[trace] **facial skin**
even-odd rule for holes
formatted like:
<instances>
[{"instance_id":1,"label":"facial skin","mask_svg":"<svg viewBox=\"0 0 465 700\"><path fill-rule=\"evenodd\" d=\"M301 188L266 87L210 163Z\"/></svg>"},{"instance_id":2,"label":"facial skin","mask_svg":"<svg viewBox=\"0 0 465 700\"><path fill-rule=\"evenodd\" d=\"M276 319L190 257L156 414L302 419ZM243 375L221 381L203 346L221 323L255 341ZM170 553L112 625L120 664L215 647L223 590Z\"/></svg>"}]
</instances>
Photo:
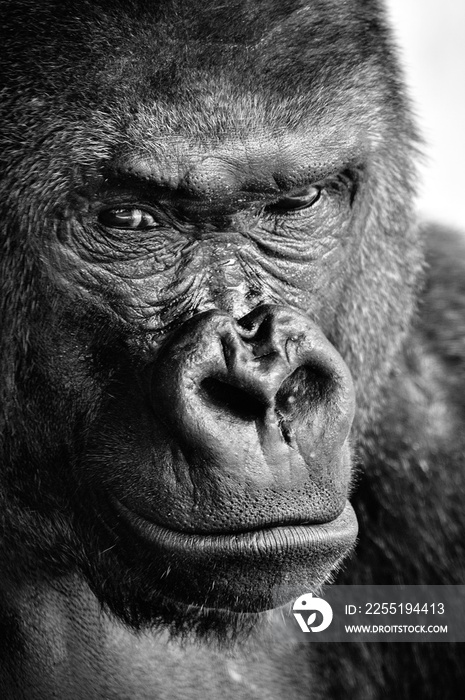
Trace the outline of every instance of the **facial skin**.
<instances>
[{"instance_id":1,"label":"facial skin","mask_svg":"<svg viewBox=\"0 0 465 700\"><path fill-rule=\"evenodd\" d=\"M48 2L30 8L40 29L32 38L19 20L5 39L11 57L21 42L31 42L20 73L14 60L6 66L6 177L2 187L5 229L2 279L4 283L4 449L5 555L9 571L35 577L37 569L83 572L101 602L131 625L190 624L185 605L230 624L235 614L274 608L307 589L317 589L352 548L358 528L349 501L354 449L381 405L384 386L409 321L422 260L411 218L411 128L398 84L390 78L392 61L376 8L328 2L273 7L261 2L228 8L166 3L102 3L97 7L82 2L65 11ZM21 533L28 533L14 562Z\"/></svg>"}]
</instances>

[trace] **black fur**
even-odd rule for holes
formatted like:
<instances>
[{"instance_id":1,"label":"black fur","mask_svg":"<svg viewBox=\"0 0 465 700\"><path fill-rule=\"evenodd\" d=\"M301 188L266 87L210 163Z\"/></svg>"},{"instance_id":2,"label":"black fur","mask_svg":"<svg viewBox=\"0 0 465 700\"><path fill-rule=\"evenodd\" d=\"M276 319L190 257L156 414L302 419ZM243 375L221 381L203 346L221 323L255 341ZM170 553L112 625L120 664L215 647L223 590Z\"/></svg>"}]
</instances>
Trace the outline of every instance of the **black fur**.
<instances>
[{"instance_id":1,"label":"black fur","mask_svg":"<svg viewBox=\"0 0 465 700\"><path fill-rule=\"evenodd\" d=\"M212 610L186 609L152 583L171 574L125 538L108 505L100 502L100 490L137 480L131 459L135 449L146 455L136 426L114 407L126 390L124 377L136 377L126 398L129 415L135 409L140 377L150 354L176 327L211 304L230 311L231 297L193 286L186 291L178 281L151 304L151 326L108 271L106 243L89 222L96 200L115 173L108 168L129 158L150 161L170 142L214 148L274 137L284 150L286 134L303 133L313 164L308 178L320 182L324 160L352 183L352 200L344 222L334 210L326 222L315 219L308 241L307 288L291 265L279 282L246 251L240 254L250 310L262 303L288 304L307 311L342 355L355 381L357 405L353 434L357 488L353 500L361 526L356 554L346 561L338 581L354 583L464 583L464 491L465 261L462 239L438 227L418 227L414 218L415 162L418 143L382 8L372 0L293 2L104 1L2 0L0 42L2 49L2 153L0 267L1 298L0 397L1 466L0 495L1 579L4 669L0 677L8 697L47 697L47 689L32 695L30 679L22 687L16 667L27 655L27 604L18 592L21 588L66 594L68 579L87 584L102 606L134 631L168 627L171 632L230 640L247 634L256 618ZM314 698L458 698L464 677L459 649L450 645L332 645L305 650ZM343 252L329 274L324 264L316 272L311 259L343 228ZM126 274L137 254L125 243L112 241L112 254ZM198 276L185 253L185 279Z\"/></svg>"}]
</instances>

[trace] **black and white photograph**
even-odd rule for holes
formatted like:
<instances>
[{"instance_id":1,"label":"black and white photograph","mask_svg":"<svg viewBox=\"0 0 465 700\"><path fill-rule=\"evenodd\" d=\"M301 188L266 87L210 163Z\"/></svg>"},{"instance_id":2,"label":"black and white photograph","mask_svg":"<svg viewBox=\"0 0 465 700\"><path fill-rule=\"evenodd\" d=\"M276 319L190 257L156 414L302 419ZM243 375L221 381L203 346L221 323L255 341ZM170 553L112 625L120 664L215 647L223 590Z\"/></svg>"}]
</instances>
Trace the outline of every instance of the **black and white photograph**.
<instances>
[{"instance_id":1,"label":"black and white photograph","mask_svg":"<svg viewBox=\"0 0 465 700\"><path fill-rule=\"evenodd\" d=\"M455 0L41 0L0 0L0 700L462 700L465 690L465 4Z\"/></svg>"}]
</instances>

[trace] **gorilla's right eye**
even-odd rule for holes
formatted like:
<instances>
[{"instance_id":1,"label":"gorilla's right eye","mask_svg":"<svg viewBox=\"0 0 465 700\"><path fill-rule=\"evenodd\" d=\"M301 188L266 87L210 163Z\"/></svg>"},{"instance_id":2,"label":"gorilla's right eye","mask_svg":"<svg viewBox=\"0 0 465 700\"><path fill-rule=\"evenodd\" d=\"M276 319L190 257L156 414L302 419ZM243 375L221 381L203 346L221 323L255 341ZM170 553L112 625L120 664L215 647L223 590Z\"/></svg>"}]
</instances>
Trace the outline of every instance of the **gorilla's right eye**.
<instances>
[{"instance_id":1,"label":"gorilla's right eye","mask_svg":"<svg viewBox=\"0 0 465 700\"><path fill-rule=\"evenodd\" d=\"M153 228L158 225L153 216L145 210L131 207L106 209L99 214L98 219L99 223L106 227L127 230L144 230Z\"/></svg>"}]
</instances>

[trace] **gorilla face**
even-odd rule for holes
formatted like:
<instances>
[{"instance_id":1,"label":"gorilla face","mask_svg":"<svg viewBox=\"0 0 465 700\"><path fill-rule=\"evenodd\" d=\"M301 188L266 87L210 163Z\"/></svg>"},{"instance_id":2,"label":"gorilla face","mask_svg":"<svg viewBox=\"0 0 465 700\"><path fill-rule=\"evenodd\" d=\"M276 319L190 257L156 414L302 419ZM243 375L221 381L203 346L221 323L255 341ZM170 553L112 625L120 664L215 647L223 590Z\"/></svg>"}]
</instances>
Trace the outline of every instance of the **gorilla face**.
<instances>
[{"instance_id":1,"label":"gorilla face","mask_svg":"<svg viewBox=\"0 0 465 700\"><path fill-rule=\"evenodd\" d=\"M411 132L377 3L327 1L315 3L236 2L226 8L207 3L72 3L73 12L52 1L29 6L33 36L11 9L7 34L5 180L2 185L4 310L3 391L5 409L3 498L9 513L4 536L11 568L83 571L100 600L133 625L172 620L178 605L241 612L261 611L320 585L354 544L357 527L348 498L352 450L377 415L385 384L410 317L421 257L411 220Z\"/></svg>"}]
</instances>

